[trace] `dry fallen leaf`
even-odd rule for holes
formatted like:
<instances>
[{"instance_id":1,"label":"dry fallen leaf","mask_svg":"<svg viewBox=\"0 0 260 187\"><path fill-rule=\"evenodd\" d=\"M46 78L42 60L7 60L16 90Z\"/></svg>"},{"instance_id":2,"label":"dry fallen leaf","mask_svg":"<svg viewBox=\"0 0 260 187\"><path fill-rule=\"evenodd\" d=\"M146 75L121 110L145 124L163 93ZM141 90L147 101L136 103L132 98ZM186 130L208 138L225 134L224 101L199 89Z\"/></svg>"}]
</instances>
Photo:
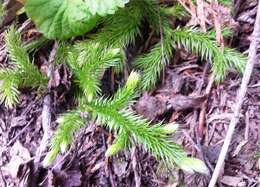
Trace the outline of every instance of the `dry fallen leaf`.
<instances>
[{"instance_id":1,"label":"dry fallen leaf","mask_svg":"<svg viewBox=\"0 0 260 187\"><path fill-rule=\"evenodd\" d=\"M180 111L188 109L193 109L200 108L202 103L205 101L206 97L206 95L198 96L186 96L178 94L174 97L170 99L169 99L168 103L169 102L170 107L176 111Z\"/></svg>"},{"instance_id":2,"label":"dry fallen leaf","mask_svg":"<svg viewBox=\"0 0 260 187\"><path fill-rule=\"evenodd\" d=\"M24 6L19 1L7 0L6 2L5 0L4 6L6 9L4 17L2 23L0 23L0 27L2 27L2 26L7 24L14 20L16 16L18 11L22 9L21 8Z\"/></svg>"},{"instance_id":3,"label":"dry fallen leaf","mask_svg":"<svg viewBox=\"0 0 260 187\"><path fill-rule=\"evenodd\" d=\"M64 177L62 183L63 185L61 186L68 187L77 187L82 185L82 180L81 182L82 175L80 171L81 170L70 170L65 173L67 174L62 177ZM57 186L57 185L58 184L54 185ZM58 185L60 185L59 183Z\"/></svg>"},{"instance_id":4,"label":"dry fallen leaf","mask_svg":"<svg viewBox=\"0 0 260 187\"><path fill-rule=\"evenodd\" d=\"M18 117L13 117L11 120L11 127L14 127L21 126L19 127L24 126L26 125L26 121L25 116L16 116Z\"/></svg>"},{"instance_id":5,"label":"dry fallen leaf","mask_svg":"<svg viewBox=\"0 0 260 187\"><path fill-rule=\"evenodd\" d=\"M159 116L166 112L166 102L161 101L157 98L152 96L147 95L149 94L144 94L138 101L136 105L135 104L135 108L137 112L137 113L149 119L150 120L154 120Z\"/></svg>"},{"instance_id":6,"label":"dry fallen leaf","mask_svg":"<svg viewBox=\"0 0 260 187\"><path fill-rule=\"evenodd\" d=\"M229 186L236 187L242 180L242 178L241 177L227 176L223 176L222 180L221 178L221 183L222 183Z\"/></svg>"},{"instance_id":7,"label":"dry fallen leaf","mask_svg":"<svg viewBox=\"0 0 260 187\"><path fill-rule=\"evenodd\" d=\"M115 174L119 177L123 176L127 171L128 162L125 161L118 158L115 158L113 161L113 166Z\"/></svg>"},{"instance_id":8,"label":"dry fallen leaf","mask_svg":"<svg viewBox=\"0 0 260 187\"><path fill-rule=\"evenodd\" d=\"M9 174L14 178L16 178L19 170L20 166L30 160L31 158L29 151L24 147L23 146L19 141L16 141L14 145L12 147L10 151L11 156L12 155L11 159L9 163L3 167L3 171L8 173Z\"/></svg>"}]
</instances>

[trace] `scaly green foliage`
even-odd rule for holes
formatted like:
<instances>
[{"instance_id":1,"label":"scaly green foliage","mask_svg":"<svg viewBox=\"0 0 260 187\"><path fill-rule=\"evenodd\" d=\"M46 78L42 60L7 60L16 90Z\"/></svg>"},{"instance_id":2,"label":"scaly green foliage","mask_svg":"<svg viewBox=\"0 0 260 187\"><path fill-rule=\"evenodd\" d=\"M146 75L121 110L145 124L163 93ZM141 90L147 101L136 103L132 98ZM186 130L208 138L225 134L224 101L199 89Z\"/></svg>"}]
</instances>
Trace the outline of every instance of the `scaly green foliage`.
<instances>
[{"instance_id":1,"label":"scaly green foliage","mask_svg":"<svg viewBox=\"0 0 260 187\"><path fill-rule=\"evenodd\" d=\"M169 131L169 125L164 126L160 123L155 125L151 125L150 122L135 114L131 111L127 109L124 109L123 105L116 105L118 98L119 97L115 97L111 100L106 100L102 99L89 103L85 103L86 110L92 114L93 118L97 120L99 123L104 124L111 130L119 134L117 139L113 145L108 149L107 155L112 155L116 153L122 149L128 146L129 142L132 144L137 145L135 144L141 145L148 151L152 153L158 160L161 160L169 165L180 164L180 167L186 166L190 171L193 170L202 172L206 172L206 168L201 169L195 168L192 166L188 166L182 162L187 159L186 155L182 148L178 145L172 142L168 133L172 133L172 127ZM137 86L137 81L135 73L132 73L129 78L126 84L126 88L119 91L122 92L127 91L132 88L133 89ZM131 94L116 94L119 95L129 95L125 99L133 97Z\"/></svg>"},{"instance_id":2,"label":"scaly green foliage","mask_svg":"<svg viewBox=\"0 0 260 187\"><path fill-rule=\"evenodd\" d=\"M230 7L232 5L233 1L231 0L219 0L219 3L225 6Z\"/></svg>"},{"instance_id":3,"label":"scaly green foliage","mask_svg":"<svg viewBox=\"0 0 260 187\"><path fill-rule=\"evenodd\" d=\"M130 142L129 141L129 136L130 136L129 132L123 131L124 132L120 132L119 131L118 136L112 145L107 149L106 153L106 157L110 157L115 155L120 151L128 147L129 147Z\"/></svg>"},{"instance_id":4,"label":"scaly green foliage","mask_svg":"<svg viewBox=\"0 0 260 187\"><path fill-rule=\"evenodd\" d=\"M212 40L212 36L210 34L201 32L195 29L175 29L172 34L173 41L177 46L186 48L189 51L200 56L202 59L207 60L212 63L212 70L214 74L217 81L220 81L224 79L227 72L231 69L235 68L238 72L243 72L245 65L246 61L246 57L233 49L227 48L223 50L218 46L216 41Z\"/></svg>"},{"instance_id":5,"label":"scaly green foliage","mask_svg":"<svg viewBox=\"0 0 260 187\"><path fill-rule=\"evenodd\" d=\"M165 14L165 15L172 16L175 18L181 19L182 18L188 15L185 9L181 5L177 4L177 5L170 7L165 7L161 8L161 12Z\"/></svg>"},{"instance_id":6,"label":"scaly green foliage","mask_svg":"<svg viewBox=\"0 0 260 187\"><path fill-rule=\"evenodd\" d=\"M240 53L235 50L226 47L223 51L217 44L217 43L213 38L214 34L210 32L206 33L201 32L195 29L171 29L167 24L163 27L163 31L164 31L161 43L156 44L151 50L150 52L136 59L135 63L137 67L143 70L143 80L142 85L144 90L148 90L155 87L157 81L161 73L169 60L172 56L172 52L174 48L179 47L183 47L189 51L200 56L202 59L207 60L212 63L212 70L215 76L215 81L222 81L225 77L228 71L235 68L237 71L242 73L244 69L246 61L246 57ZM226 35L230 34L227 31Z\"/></svg>"},{"instance_id":7,"label":"scaly green foliage","mask_svg":"<svg viewBox=\"0 0 260 187\"><path fill-rule=\"evenodd\" d=\"M119 89L113 98L109 99L100 98L98 99L93 99L91 102L87 101L79 106L79 110L91 114L92 118L112 131L118 134L118 136L115 142L107 151L106 155L108 156L113 155L123 149L133 144L142 145L146 150L151 152L158 160L161 160L170 165L176 164L185 169L192 171L198 171L207 173L207 171L202 163L197 168L193 165L190 166L186 165L186 160L190 160L180 146L172 142L170 138L169 133L175 132L176 128L171 128L170 125L164 126L161 123L151 126L150 122L135 114L130 110L126 108L128 103L137 95L135 91L139 81L139 74L132 72L129 77L124 88ZM63 127L65 122L71 123L70 135L74 132L75 123L77 120L73 117L77 117L69 114L70 119L62 120L58 129L58 135L54 136L54 140L52 145L52 149L48 154L45 161L46 163L50 163L58 152L56 149L61 149L60 146L61 142L60 137L66 136L69 132Z\"/></svg>"},{"instance_id":8,"label":"scaly green foliage","mask_svg":"<svg viewBox=\"0 0 260 187\"><path fill-rule=\"evenodd\" d=\"M135 39L140 35L140 29L142 21L144 21L146 13L148 14L153 1L146 1L132 0L125 9L118 10L115 14L108 17L103 18L103 26L98 33L91 35L90 37L95 43L99 43L101 49L106 49L107 47L118 48L122 49L122 53L126 47L130 44L135 43ZM114 68L117 72L121 72L124 65L124 59ZM88 39L85 43L89 43Z\"/></svg>"},{"instance_id":9,"label":"scaly green foliage","mask_svg":"<svg viewBox=\"0 0 260 187\"><path fill-rule=\"evenodd\" d=\"M151 17L150 22L156 29L161 34L161 42L157 44L152 48L150 52L136 59L135 63L137 67L143 70L143 77L142 86L144 90L148 90L154 88L159 77L164 68L170 60L172 56L172 51L177 47L183 47L189 51L201 57L202 59L207 60L212 63L212 70L215 76L215 80L218 82L223 80L230 69L235 69L239 72L243 72L245 65L246 61L246 57L240 53L233 49L227 48L227 47L222 51L215 40L215 33L211 31L207 33L201 32L197 29L192 28L188 29L186 28L182 29L178 28L173 30L169 25L167 17L165 10L157 12L154 9L150 15ZM228 37L230 34L229 30L225 29L223 34ZM157 21L155 18L157 15Z\"/></svg>"},{"instance_id":10,"label":"scaly green foliage","mask_svg":"<svg viewBox=\"0 0 260 187\"><path fill-rule=\"evenodd\" d=\"M116 48L128 46L127 45L134 42L136 37L140 34L140 32L139 28L141 25L142 18L142 14L140 8L137 6L128 6L125 12L125 10L121 10L116 14L108 17L104 19L104 25L98 33L91 36L90 36L94 41L99 43L105 47L110 46L116 47ZM124 24L127 22L129 24Z\"/></svg>"},{"instance_id":11,"label":"scaly green foliage","mask_svg":"<svg viewBox=\"0 0 260 187\"><path fill-rule=\"evenodd\" d=\"M125 87L118 90L113 99L103 99L101 98L94 100L89 101L88 98L86 99L83 98L79 106L77 111L68 112L61 116L57 121L59 123L59 127L56 132L51 145L51 150L45 159L44 164L48 165L55 159L57 155L61 150L61 145L64 145L63 141L67 147L73 141L72 136L73 138L74 133L78 131L84 122L83 123L83 118L80 114L80 110L83 113L90 112L90 109L84 110L92 104L95 106L95 103L103 104L108 103L111 110L115 110L125 108L130 100L135 96L136 96L136 92L135 92L139 77L137 73L132 73L129 78L127 82ZM124 140L127 141L129 140Z\"/></svg>"},{"instance_id":12,"label":"scaly green foliage","mask_svg":"<svg viewBox=\"0 0 260 187\"><path fill-rule=\"evenodd\" d=\"M78 44L69 52L68 59L68 64L72 69L75 76L75 80L85 95L88 99L90 101L99 94L101 93L100 87L101 83L100 80L100 76L106 69L110 67L115 66L120 63L123 57L120 49L107 48L103 48L97 43L92 43L90 42L88 43L83 42Z\"/></svg>"},{"instance_id":13,"label":"scaly green foliage","mask_svg":"<svg viewBox=\"0 0 260 187\"><path fill-rule=\"evenodd\" d=\"M77 111L70 111L60 116L57 121L59 124L59 126L55 133L53 140L52 138L51 146L51 150L45 158L43 162L45 166L50 165L59 153L60 152L65 153L68 148L69 144L70 145L74 138L74 134L80 130L84 125L85 121L81 112Z\"/></svg>"},{"instance_id":14,"label":"scaly green foliage","mask_svg":"<svg viewBox=\"0 0 260 187\"><path fill-rule=\"evenodd\" d=\"M11 108L14 104L18 103L19 99L19 93L18 89L19 79L20 75L15 71L13 69L7 68L5 69L1 69L0 72L0 103L4 103L6 107L7 107Z\"/></svg>"},{"instance_id":15,"label":"scaly green foliage","mask_svg":"<svg viewBox=\"0 0 260 187\"><path fill-rule=\"evenodd\" d=\"M12 107L19 101L18 97L19 93L18 88L23 87L33 87L33 88L46 85L47 81L46 77L40 73L36 66L33 65L30 61L29 56L25 48L22 43L20 34L14 29L13 25L5 34L5 40L9 55L13 68L2 68L0 71L0 103L4 102L7 107Z\"/></svg>"},{"instance_id":16,"label":"scaly green foliage","mask_svg":"<svg viewBox=\"0 0 260 187\"><path fill-rule=\"evenodd\" d=\"M11 27L8 32L6 32L5 36L5 40L11 61L15 67L19 72L20 73L25 75L26 73L26 76L19 78L20 80L20 86L39 87L37 86L42 85L46 83L46 77L45 77L41 74L36 66L31 63L29 56L26 50L21 41L21 37L19 33L16 31L14 27Z\"/></svg>"},{"instance_id":17,"label":"scaly green foliage","mask_svg":"<svg viewBox=\"0 0 260 187\"><path fill-rule=\"evenodd\" d=\"M121 131L131 132L132 142L137 143L144 146L144 148L152 153L157 159L162 160L169 164L174 162L178 165L178 159L181 160L185 155L182 149L177 145L172 142L168 139L166 134L161 125L161 124L151 126L149 122L141 117L136 115L132 112L128 110L123 110L119 111L111 110L110 103L105 102L101 103L100 101L93 103L88 103L86 107L96 118L98 122L102 124L106 124L109 129L113 129L114 131L118 131L123 130Z\"/></svg>"},{"instance_id":18,"label":"scaly green foliage","mask_svg":"<svg viewBox=\"0 0 260 187\"><path fill-rule=\"evenodd\" d=\"M136 59L135 64L135 65L143 71L142 86L144 90L149 90L150 88L154 88L158 79L159 79L163 69L168 63L169 62L172 55L172 45L171 34L172 28L171 30L169 26L166 22L166 26L164 27L162 38L160 43L156 44L151 50L150 52Z\"/></svg>"}]
</instances>

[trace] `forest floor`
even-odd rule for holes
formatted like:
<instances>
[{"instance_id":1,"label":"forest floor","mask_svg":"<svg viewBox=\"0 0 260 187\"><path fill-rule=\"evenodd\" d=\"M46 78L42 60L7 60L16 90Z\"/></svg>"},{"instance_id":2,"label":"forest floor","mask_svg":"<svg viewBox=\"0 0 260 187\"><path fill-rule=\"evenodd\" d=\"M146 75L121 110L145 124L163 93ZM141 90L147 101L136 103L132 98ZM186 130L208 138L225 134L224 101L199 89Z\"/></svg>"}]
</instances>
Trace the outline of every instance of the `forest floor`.
<instances>
[{"instance_id":1,"label":"forest floor","mask_svg":"<svg viewBox=\"0 0 260 187\"><path fill-rule=\"evenodd\" d=\"M41 143L43 134L42 124L43 94L36 90L24 89L18 106L9 110L0 104L0 187L9 186L29 187L40 186L62 186L66 187L79 186L169 186L206 187L211 177L198 174L188 174L178 170L169 170L160 164L150 155L137 146L129 151L125 151L110 159L106 159L105 152L112 139L112 135L98 124L93 124L83 129L77 136L76 141L67 154L59 157L55 162L53 167L46 169L39 165L35 164L35 159L39 159L36 152ZM228 127L235 101L237 91L241 82L242 75L232 72L227 77L222 83L213 85L209 95L205 95L205 90L210 81L210 71L207 63L198 63L198 58L183 50L178 50L170 64L165 70L161 83L151 92L143 94L133 106L137 112L153 121L177 122L181 129L174 138L176 142L182 145L189 154L205 161L211 173L217 161ZM247 187L260 186L260 78L260 55L259 55L247 93L238 125L231 143L218 186ZM233 47L246 54L250 44L250 36L253 30L257 4L254 0L245 0L236 8L235 19L238 24L238 28L231 42ZM57 125L55 120L59 114L73 107L73 97L70 89L71 83L71 75L66 66L61 64L55 74L55 81L59 86L50 93L53 101L51 104L52 124L53 131ZM31 24L21 24L20 28L25 41L37 37L39 34ZM0 34L0 64L5 64L7 60L4 41L4 28ZM37 52L38 61L48 60L52 43ZM107 79L113 79L112 72L106 72L103 85L110 93L114 86L108 85ZM208 96L205 115L205 124L199 121L200 109ZM172 110L167 109L166 102L173 105ZM205 133L201 136L201 131L197 130L199 126Z\"/></svg>"}]
</instances>

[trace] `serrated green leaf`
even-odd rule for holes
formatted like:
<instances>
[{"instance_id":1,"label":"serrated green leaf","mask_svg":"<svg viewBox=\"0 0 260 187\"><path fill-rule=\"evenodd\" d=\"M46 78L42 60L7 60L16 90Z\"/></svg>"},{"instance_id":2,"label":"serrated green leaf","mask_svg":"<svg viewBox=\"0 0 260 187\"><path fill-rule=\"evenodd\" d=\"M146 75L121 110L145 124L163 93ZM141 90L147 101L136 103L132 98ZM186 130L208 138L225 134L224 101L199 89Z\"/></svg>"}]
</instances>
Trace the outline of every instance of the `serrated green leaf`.
<instances>
[{"instance_id":1,"label":"serrated green leaf","mask_svg":"<svg viewBox=\"0 0 260 187\"><path fill-rule=\"evenodd\" d=\"M103 16L109 14L114 14L115 12L118 8L122 8L130 1L128 0L87 0L86 3L89 8L89 9L93 15L97 15L96 14Z\"/></svg>"},{"instance_id":2,"label":"serrated green leaf","mask_svg":"<svg viewBox=\"0 0 260 187\"><path fill-rule=\"evenodd\" d=\"M68 0L27 0L25 6L26 11L27 15L31 18L39 29L47 38L54 39L65 39L83 34L89 31L95 27L98 20L98 16L93 16L89 10L88 6L86 4L83 0L72 0L74 1Z\"/></svg>"}]
</instances>

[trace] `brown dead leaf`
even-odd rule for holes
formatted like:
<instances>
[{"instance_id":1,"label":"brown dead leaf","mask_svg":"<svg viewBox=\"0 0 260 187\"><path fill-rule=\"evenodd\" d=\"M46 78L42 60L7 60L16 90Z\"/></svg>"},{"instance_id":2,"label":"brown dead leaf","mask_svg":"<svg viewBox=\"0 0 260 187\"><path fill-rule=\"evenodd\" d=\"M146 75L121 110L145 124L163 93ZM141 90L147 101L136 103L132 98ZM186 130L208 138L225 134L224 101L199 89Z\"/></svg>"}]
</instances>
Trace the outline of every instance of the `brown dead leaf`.
<instances>
[{"instance_id":1,"label":"brown dead leaf","mask_svg":"<svg viewBox=\"0 0 260 187\"><path fill-rule=\"evenodd\" d=\"M214 24L214 19L213 14L217 14L216 15L218 19L219 24L220 23L222 28L225 27L233 28L237 28L238 24L237 23L232 16L231 12L231 8L226 7L218 3L212 2L213 3L213 7L212 4L206 4L205 9L208 13L207 13L209 21L210 19L213 26Z\"/></svg>"},{"instance_id":2,"label":"brown dead leaf","mask_svg":"<svg viewBox=\"0 0 260 187\"><path fill-rule=\"evenodd\" d=\"M80 171L80 169L76 169L72 170L65 170L67 171L61 170L57 170L53 171L49 170L48 175L48 180L45 180L42 186L45 187L54 187L58 186L67 187L78 187L82 185L82 175Z\"/></svg>"},{"instance_id":3,"label":"brown dead leaf","mask_svg":"<svg viewBox=\"0 0 260 187\"><path fill-rule=\"evenodd\" d=\"M155 96L149 96L148 94L144 94L138 101L136 105L135 106L137 113L151 120L154 120L165 113L170 110L181 111L188 109L193 109L200 108L201 104L205 101L206 97L206 95L200 96L185 96L180 94L174 95L176 96L166 97L166 96L162 94L158 94Z\"/></svg>"},{"instance_id":4,"label":"brown dead leaf","mask_svg":"<svg viewBox=\"0 0 260 187\"><path fill-rule=\"evenodd\" d=\"M10 154L14 156L15 155L19 156L21 158L26 161L26 160L30 160L31 158L30 154L27 148L24 147L20 142L21 141L16 141L14 145L12 147L10 151Z\"/></svg>"},{"instance_id":5,"label":"brown dead leaf","mask_svg":"<svg viewBox=\"0 0 260 187\"><path fill-rule=\"evenodd\" d=\"M223 176L222 180L221 178L221 183L222 183L229 186L236 187L242 180L242 178L241 177L227 176Z\"/></svg>"},{"instance_id":6,"label":"brown dead leaf","mask_svg":"<svg viewBox=\"0 0 260 187\"><path fill-rule=\"evenodd\" d=\"M23 6L20 2L12 0L7 0L6 2L5 0L4 6L6 9L5 14L3 20L0 24L0 27L9 23L13 20L14 20L17 14L17 13Z\"/></svg>"},{"instance_id":7,"label":"brown dead leaf","mask_svg":"<svg viewBox=\"0 0 260 187\"><path fill-rule=\"evenodd\" d=\"M3 167L3 171L7 172L8 173L14 178L16 178L19 171L21 165L22 165L31 159L31 157L29 151L24 147L23 146L19 141L16 141L16 142L12 147L10 151L10 155L12 155L11 159L9 163Z\"/></svg>"},{"instance_id":8,"label":"brown dead leaf","mask_svg":"<svg viewBox=\"0 0 260 187\"><path fill-rule=\"evenodd\" d=\"M115 174L119 177L123 176L127 171L128 162L125 161L121 159L117 158L116 158L114 159L113 160L113 166Z\"/></svg>"},{"instance_id":9,"label":"brown dead leaf","mask_svg":"<svg viewBox=\"0 0 260 187\"><path fill-rule=\"evenodd\" d=\"M26 123L25 116L17 116L19 117L15 117L11 119L11 127L22 126L24 126Z\"/></svg>"},{"instance_id":10,"label":"brown dead leaf","mask_svg":"<svg viewBox=\"0 0 260 187\"><path fill-rule=\"evenodd\" d=\"M138 114L140 114L145 117L151 120L155 120L157 117L161 115L165 112L166 112L166 102L164 102L155 97L151 96L147 95L149 94L144 94L138 101L136 105L135 104L135 108Z\"/></svg>"},{"instance_id":11,"label":"brown dead leaf","mask_svg":"<svg viewBox=\"0 0 260 187\"><path fill-rule=\"evenodd\" d=\"M81 180L82 174L81 175L80 170L70 170L72 171L67 171L66 174L66 179L65 177L63 183L64 185L62 186L67 187L76 187L81 186L82 182Z\"/></svg>"},{"instance_id":12,"label":"brown dead leaf","mask_svg":"<svg viewBox=\"0 0 260 187\"><path fill-rule=\"evenodd\" d=\"M68 90L70 86L71 85L71 81L70 80L72 76L72 72L70 71L69 70L66 66L62 65L61 66L61 72L62 72L61 74L63 75L61 79L61 84L63 84Z\"/></svg>"},{"instance_id":13,"label":"brown dead leaf","mask_svg":"<svg viewBox=\"0 0 260 187\"><path fill-rule=\"evenodd\" d=\"M168 102L169 102L170 107L176 111L180 111L188 109L193 109L200 108L202 104L205 100L206 99L206 95L200 96L186 96L178 94L179 95L177 95L169 100Z\"/></svg>"}]
</instances>

